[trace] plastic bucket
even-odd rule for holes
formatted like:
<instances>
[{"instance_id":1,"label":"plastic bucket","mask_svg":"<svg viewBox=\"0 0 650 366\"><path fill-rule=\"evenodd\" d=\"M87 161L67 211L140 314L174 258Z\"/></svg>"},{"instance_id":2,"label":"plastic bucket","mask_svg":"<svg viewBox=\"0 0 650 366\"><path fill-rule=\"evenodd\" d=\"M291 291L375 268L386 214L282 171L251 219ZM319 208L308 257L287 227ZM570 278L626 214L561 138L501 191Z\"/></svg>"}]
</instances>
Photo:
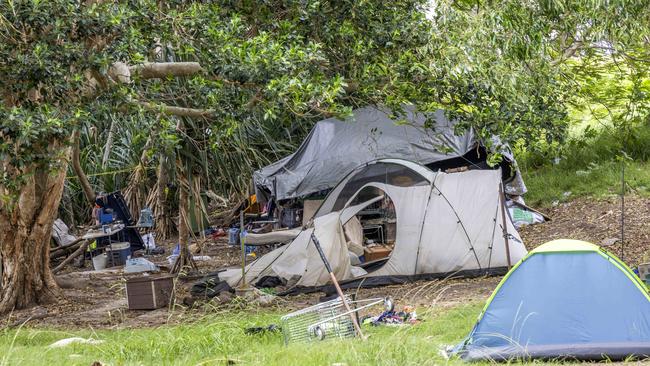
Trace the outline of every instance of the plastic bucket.
<instances>
[{"instance_id":1,"label":"plastic bucket","mask_svg":"<svg viewBox=\"0 0 650 366\"><path fill-rule=\"evenodd\" d=\"M109 256L108 263L112 265L118 266L125 265L126 261L131 254L130 243L126 242L120 242L118 243L114 243L110 245L110 246L106 248L106 252Z\"/></svg>"},{"instance_id":2,"label":"plastic bucket","mask_svg":"<svg viewBox=\"0 0 650 366\"><path fill-rule=\"evenodd\" d=\"M104 253L101 254L96 256L92 258L93 266L96 271L102 270L106 268L108 259L108 256Z\"/></svg>"}]
</instances>

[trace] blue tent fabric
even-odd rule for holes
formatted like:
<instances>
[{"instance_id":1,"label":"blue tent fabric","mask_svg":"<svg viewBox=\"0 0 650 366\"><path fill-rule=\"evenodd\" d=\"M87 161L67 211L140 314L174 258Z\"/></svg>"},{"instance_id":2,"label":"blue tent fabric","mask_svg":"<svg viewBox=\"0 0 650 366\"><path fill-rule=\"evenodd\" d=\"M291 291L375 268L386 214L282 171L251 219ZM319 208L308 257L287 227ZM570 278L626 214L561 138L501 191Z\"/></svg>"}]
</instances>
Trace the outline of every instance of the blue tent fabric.
<instances>
[{"instance_id":1,"label":"blue tent fabric","mask_svg":"<svg viewBox=\"0 0 650 366\"><path fill-rule=\"evenodd\" d=\"M506 360L520 358L531 358L622 359L632 356L644 358L650 356L650 302L647 294L631 279L627 268L617 264L617 259L602 251L560 251L556 252L532 252L506 277L493 296L473 330L456 351L464 360Z\"/></svg>"}]
</instances>

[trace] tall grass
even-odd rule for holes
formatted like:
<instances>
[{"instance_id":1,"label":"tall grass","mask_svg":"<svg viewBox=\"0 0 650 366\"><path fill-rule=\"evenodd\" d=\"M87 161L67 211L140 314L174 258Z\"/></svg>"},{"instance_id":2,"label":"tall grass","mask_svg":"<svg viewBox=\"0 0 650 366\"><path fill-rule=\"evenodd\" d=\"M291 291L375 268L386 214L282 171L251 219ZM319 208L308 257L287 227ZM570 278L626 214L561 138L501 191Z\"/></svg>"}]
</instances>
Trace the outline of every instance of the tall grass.
<instances>
[{"instance_id":1,"label":"tall grass","mask_svg":"<svg viewBox=\"0 0 650 366\"><path fill-rule=\"evenodd\" d=\"M587 130L586 134L574 136L561 146L534 153L521 149L518 154L518 162L529 191L525 197L528 202L537 205L546 206L580 196L605 197L619 194L621 190L621 171L625 165L626 192L632 191L643 196L650 196L650 126L640 124L624 132L610 127L599 130Z\"/></svg>"},{"instance_id":2,"label":"tall grass","mask_svg":"<svg viewBox=\"0 0 650 366\"><path fill-rule=\"evenodd\" d=\"M330 365L338 363L349 365L433 365L447 362L440 354L441 347L459 342L470 331L483 304L474 303L449 309L438 309L425 313L422 323L413 326L395 327L365 327L364 331L371 337L364 342L357 339L343 340L327 340L312 344L292 344L285 347L281 334L275 333L256 335L245 335L245 327L265 325L279 322L280 313L262 311L226 313L207 317L193 324L160 327L152 329L86 330L75 331L28 329L17 331L6 330L0 333L0 353L4 355L4 364L11 365L89 365L95 361L113 365L221 365L232 364L259 365ZM60 339L74 336L99 338L105 342L100 345L72 345L65 348L51 349L46 346Z\"/></svg>"}]
</instances>

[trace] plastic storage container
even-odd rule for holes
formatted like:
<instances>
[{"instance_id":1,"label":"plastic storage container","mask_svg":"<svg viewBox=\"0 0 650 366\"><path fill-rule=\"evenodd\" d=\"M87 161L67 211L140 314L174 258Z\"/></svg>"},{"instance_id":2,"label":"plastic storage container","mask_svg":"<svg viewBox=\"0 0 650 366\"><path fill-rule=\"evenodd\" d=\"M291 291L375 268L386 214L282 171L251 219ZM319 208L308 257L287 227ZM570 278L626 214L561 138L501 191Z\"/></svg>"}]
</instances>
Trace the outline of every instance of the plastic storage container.
<instances>
[{"instance_id":1,"label":"plastic storage container","mask_svg":"<svg viewBox=\"0 0 650 366\"><path fill-rule=\"evenodd\" d=\"M102 270L106 268L108 260L107 254L103 253L102 254L92 257L93 266L96 271Z\"/></svg>"},{"instance_id":2,"label":"plastic storage container","mask_svg":"<svg viewBox=\"0 0 650 366\"><path fill-rule=\"evenodd\" d=\"M126 261L131 254L130 242L120 242L111 244L110 246L106 248L106 253L108 257L108 265L116 266L120 266L125 265Z\"/></svg>"}]
</instances>

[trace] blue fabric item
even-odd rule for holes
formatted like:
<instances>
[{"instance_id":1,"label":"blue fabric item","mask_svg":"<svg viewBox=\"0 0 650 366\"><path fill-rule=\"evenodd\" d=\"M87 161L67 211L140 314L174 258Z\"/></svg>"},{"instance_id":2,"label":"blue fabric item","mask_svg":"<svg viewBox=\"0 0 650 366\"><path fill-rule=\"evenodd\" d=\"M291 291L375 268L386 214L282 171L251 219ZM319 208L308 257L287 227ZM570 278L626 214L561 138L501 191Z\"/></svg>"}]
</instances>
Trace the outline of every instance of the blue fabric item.
<instances>
[{"instance_id":1,"label":"blue fabric item","mask_svg":"<svg viewBox=\"0 0 650 366\"><path fill-rule=\"evenodd\" d=\"M114 220L114 218L113 213L107 213L105 212L105 208L100 208L99 217L100 224L108 224L113 222Z\"/></svg>"},{"instance_id":2,"label":"blue fabric item","mask_svg":"<svg viewBox=\"0 0 650 366\"><path fill-rule=\"evenodd\" d=\"M639 342L650 345L650 302L639 287L619 268L609 260L596 252L558 252L554 253L536 253L525 259L523 263L513 271L498 291L461 349L461 354L490 354L490 349L521 354L521 350L542 348L552 356L554 348L562 349L569 345L579 354L580 345L601 344L606 349L600 349L605 353L608 344L615 345Z\"/></svg>"}]
</instances>

